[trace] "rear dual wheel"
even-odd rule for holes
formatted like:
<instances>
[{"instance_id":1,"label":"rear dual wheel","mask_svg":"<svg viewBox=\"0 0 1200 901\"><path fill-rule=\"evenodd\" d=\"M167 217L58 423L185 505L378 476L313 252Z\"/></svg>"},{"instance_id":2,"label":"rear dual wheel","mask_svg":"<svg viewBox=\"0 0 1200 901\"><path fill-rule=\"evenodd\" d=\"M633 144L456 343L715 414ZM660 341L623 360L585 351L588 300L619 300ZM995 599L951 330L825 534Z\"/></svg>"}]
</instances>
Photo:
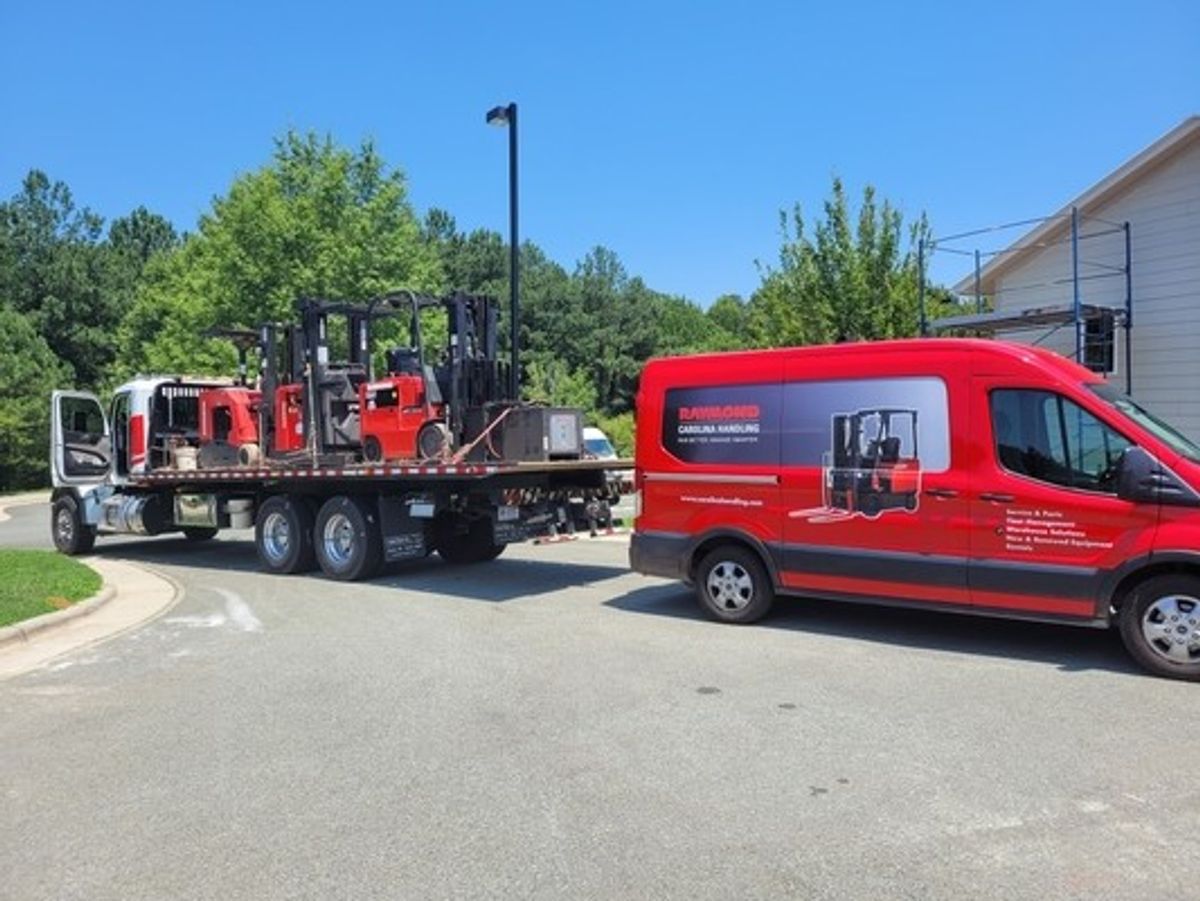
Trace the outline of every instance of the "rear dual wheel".
<instances>
[{"instance_id":1,"label":"rear dual wheel","mask_svg":"<svg viewBox=\"0 0 1200 901\"><path fill-rule=\"evenodd\" d=\"M311 571L316 561L313 544L313 512L308 502L302 496L272 496L259 506L256 518L255 543L259 561L265 570L274 574L295 574Z\"/></svg>"},{"instance_id":2,"label":"rear dual wheel","mask_svg":"<svg viewBox=\"0 0 1200 901\"><path fill-rule=\"evenodd\" d=\"M343 581L353 581L369 578L378 572L383 562L382 535L377 510L368 500L359 497L335 496L324 503L317 514L314 531L316 558L323 572L329 577Z\"/></svg>"},{"instance_id":3,"label":"rear dual wheel","mask_svg":"<svg viewBox=\"0 0 1200 901\"><path fill-rule=\"evenodd\" d=\"M504 550L507 544L495 542L490 520L482 517L465 522L457 518L449 518L442 521L439 526L436 542L436 549L439 555L446 563L458 565L484 562L496 559Z\"/></svg>"}]
</instances>

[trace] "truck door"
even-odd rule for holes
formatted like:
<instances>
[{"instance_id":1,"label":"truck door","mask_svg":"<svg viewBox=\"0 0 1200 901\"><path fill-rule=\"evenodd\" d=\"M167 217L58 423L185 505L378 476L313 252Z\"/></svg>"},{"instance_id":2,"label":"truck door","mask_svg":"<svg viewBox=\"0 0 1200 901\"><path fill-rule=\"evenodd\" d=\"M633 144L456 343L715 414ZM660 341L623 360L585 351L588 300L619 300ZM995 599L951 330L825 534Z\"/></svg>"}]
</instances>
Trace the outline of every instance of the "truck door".
<instances>
[{"instance_id":1,"label":"truck door","mask_svg":"<svg viewBox=\"0 0 1200 901\"><path fill-rule=\"evenodd\" d=\"M1037 384L1022 384L1011 377L978 375L971 380L978 469L971 496L971 561L969 572L972 604L1049 615L1096 617L1101 584L1108 569L1151 548L1159 514L1158 504L1126 501L1116 496L1117 466L1122 454L1133 443L1116 429L1067 396Z\"/></svg>"},{"instance_id":2,"label":"truck door","mask_svg":"<svg viewBox=\"0 0 1200 901\"><path fill-rule=\"evenodd\" d=\"M967 469L959 442L966 439L968 383L964 367L949 359L937 369L946 376L910 374L858 377L851 371L815 382L798 367L785 379L781 482L785 514L784 546L780 554L780 581L794 590L959 604L969 604L967 585Z\"/></svg>"},{"instance_id":3,"label":"truck door","mask_svg":"<svg viewBox=\"0 0 1200 901\"><path fill-rule=\"evenodd\" d=\"M92 486L104 483L110 475L112 458L111 440L109 426L99 401L94 395L85 392L55 391L52 395L51 439L51 460L52 482L54 486Z\"/></svg>"}]
</instances>

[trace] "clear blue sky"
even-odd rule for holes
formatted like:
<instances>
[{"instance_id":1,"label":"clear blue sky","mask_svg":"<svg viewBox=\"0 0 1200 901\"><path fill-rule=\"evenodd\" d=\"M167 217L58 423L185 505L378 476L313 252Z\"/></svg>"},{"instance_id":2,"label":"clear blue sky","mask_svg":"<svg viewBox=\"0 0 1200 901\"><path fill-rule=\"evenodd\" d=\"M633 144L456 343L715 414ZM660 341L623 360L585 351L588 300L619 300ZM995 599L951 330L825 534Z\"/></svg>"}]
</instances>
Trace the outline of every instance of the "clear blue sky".
<instances>
[{"instance_id":1,"label":"clear blue sky","mask_svg":"<svg viewBox=\"0 0 1200 901\"><path fill-rule=\"evenodd\" d=\"M482 122L487 107L512 99L521 104L522 231L568 267L597 242L608 246L653 286L707 303L723 292L750 293L758 281L754 260L773 260L778 247L777 211L797 201L815 211L836 172L855 190L869 181L911 215L925 209L941 234L1050 212L1200 107L1200 2L1072 3L703 3L224 3L14 3L0 5L0 195L10 195L31 166L69 183L79 201L112 218L144 203L186 229L236 175L266 162L273 137L289 127L327 132L346 144L371 135L387 159L407 172L415 207L442 206L465 227L506 228L506 138ZM947 279L963 274L955 260L935 272Z\"/></svg>"}]
</instances>

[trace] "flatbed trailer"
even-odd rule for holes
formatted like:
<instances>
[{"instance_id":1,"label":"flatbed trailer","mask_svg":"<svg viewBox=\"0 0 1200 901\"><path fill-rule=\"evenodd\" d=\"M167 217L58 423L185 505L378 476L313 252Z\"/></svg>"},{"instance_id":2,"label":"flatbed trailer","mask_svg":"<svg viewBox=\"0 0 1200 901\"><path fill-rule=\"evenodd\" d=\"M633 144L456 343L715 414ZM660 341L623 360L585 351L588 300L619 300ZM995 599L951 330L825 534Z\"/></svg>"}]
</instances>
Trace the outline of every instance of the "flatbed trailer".
<instances>
[{"instance_id":1,"label":"flatbed trailer","mask_svg":"<svg viewBox=\"0 0 1200 901\"><path fill-rule=\"evenodd\" d=\"M575 529L580 504L608 496L611 474L632 468L631 461L581 461L558 462L263 467L207 469L163 469L132 477L122 485L98 485L86 491L64 485L54 490L52 526L56 545L66 553L86 552L98 534L153 534L180 531L192 541L206 540L225 528L254 528L256 550L264 571L288 575L319 567L327 576L346 581L370 578L385 563L425 557L434 552L451 564L474 563L496 558L508 545Z\"/></svg>"},{"instance_id":2,"label":"flatbed trailer","mask_svg":"<svg viewBox=\"0 0 1200 901\"><path fill-rule=\"evenodd\" d=\"M436 553L449 563L471 563L494 559L510 544L572 530L590 505L603 506L612 498L614 477L633 468L631 461L573 459L529 462L353 463L330 465L307 461L204 467L181 462L178 454L160 453L147 435L169 434L168 429L139 427L136 402L131 415L124 414L123 396L159 398L157 406L146 406L145 421L161 423L167 399L184 397L188 386L159 378L118 390L111 424L94 396L78 392L55 392L50 460L54 484L51 528L56 548L69 555L89 552L98 536L113 534L154 535L181 531L191 541L207 540L226 528L254 528L257 555L264 570L285 575L319 568L332 579L351 580L370 578L383 564Z\"/></svg>"}]
</instances>

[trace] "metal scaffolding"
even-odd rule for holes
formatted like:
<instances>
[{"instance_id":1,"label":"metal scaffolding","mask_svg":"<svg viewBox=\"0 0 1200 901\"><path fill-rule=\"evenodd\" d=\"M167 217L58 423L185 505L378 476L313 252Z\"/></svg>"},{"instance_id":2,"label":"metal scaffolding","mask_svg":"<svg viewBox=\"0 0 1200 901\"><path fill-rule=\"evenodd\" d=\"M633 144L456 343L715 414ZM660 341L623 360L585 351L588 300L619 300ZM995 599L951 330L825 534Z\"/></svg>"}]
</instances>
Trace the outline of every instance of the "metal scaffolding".
<instances>
[{"instance_id":1,"label":"metal scaffolding","mask_svg":"<svg viewBox=\"0 0 1200 901\"><path fill-rule=\"evenodd\" d=\"M1093 324L1103 341L1110 341L1118 325L1124 332L1123 364L1127 394L1132 391L1132 362L1131 335L1133 312L1130 224L1082 214L1075 206L1068 211L1047 217L1023 220L942 237L922 238L918 243L920 325L922 335L953 330L989 334L1009 330L1043 328L1048 330L1039 341L1066 325L1074 327L1074 359L1083 365L1089 363L1089 323ZM973 259L975 314L950 316L930 322L926 313L927 264L937 251ZM1047 281L1012 286L985 296L983 288L985 268L1006 255L1022 254L1069 243L1070 272ZM1069 286L1069 296L1061 303L1040 303L1035 306L1008 305L998 310L999 294L1012 295L1035 290L1052 293ZM965 249L962 242L1032 225L1034 229L1024 238L1000 250ZM1123 279L1123 297L1117 304L1091 301L1098 279ZM1111 246L1108 254L1122 261L1118 265L1081 252L1106 238L1120 242L1114 254ZM1065 236L1056 238L1061 223ZM972 295L959 298L968 303Z\"/></svg>"}]
</instances>

